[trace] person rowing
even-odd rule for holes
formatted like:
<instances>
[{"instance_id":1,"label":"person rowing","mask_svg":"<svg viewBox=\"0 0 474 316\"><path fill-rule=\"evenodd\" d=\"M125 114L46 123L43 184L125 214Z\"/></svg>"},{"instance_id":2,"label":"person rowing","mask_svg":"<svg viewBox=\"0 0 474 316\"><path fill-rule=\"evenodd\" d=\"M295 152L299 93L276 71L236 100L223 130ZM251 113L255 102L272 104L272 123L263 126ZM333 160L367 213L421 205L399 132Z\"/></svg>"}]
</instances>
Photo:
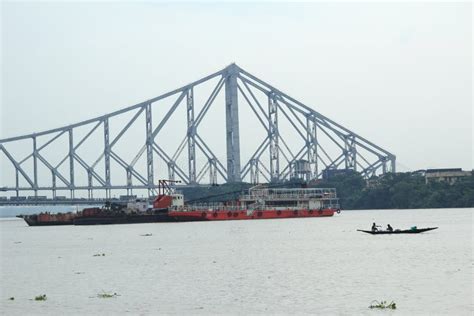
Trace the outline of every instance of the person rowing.
<instances>
[{"instance_id":1,"label":"person rowing","mask_svg":"<svg viewBox=\"0 0 474 316\"><path fill-rule=\"evenodd\" d=\"M390 224L387 224L387 231L392 232L393 232L393 229Z\"/></svg>"},{"instance_id":2,"label":"person rowing","mask_svg":"<svg viewBox=\"0 0 474 316\"><path fill-rule=\"evenodd\" d=\"M377 232L378 230L378 228L376 227L378 227L375 222L374 222L371 229L373 233L374 232Z\"/></svg>"}]
</instances>

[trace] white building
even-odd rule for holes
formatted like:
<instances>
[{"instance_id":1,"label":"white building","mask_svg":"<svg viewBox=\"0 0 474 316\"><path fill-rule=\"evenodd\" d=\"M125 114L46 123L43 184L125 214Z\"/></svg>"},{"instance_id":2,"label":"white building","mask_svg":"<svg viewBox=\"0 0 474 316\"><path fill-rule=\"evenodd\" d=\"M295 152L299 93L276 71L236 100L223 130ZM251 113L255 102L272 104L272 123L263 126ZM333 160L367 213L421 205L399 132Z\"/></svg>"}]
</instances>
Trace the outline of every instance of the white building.
<instances>
[{"instance_id":1,"label":"white building","mask_svg":"<svg viewBox=\"0 0 474 316\"><path fill-rule=\"evenodd\" d=\"M447 182L451 184L455 183L459 178L469 176L472 174L472 171L464 171L460 168L451 168L449 169L427 169L425 173L425 180L427 184L431 181L444 182L442 181Z\"/></svg>"}]
</instances>

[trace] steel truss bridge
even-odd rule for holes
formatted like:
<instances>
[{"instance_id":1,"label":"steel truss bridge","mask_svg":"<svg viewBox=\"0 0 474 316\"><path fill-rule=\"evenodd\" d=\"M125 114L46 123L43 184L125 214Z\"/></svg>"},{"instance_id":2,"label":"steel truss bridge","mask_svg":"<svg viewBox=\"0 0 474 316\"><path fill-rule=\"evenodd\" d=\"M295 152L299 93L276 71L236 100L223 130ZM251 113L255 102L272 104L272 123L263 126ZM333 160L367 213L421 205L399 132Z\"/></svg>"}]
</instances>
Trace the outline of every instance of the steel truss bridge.
<instances>
[{"instance_id":1,"label":"steel truss bridge","mask_svg":"<svg viewBox=\"0 0 474 316\"><path fill-rule=\"evenodd\" d=\"M181 180L184 185L224 182L278 182L294 177L310 180L323 177L324 172L341 169L359 171L364 177L387 172L395 172L395 159L394 155L254 76L232 63L226 68L180 88L143 102L105 115L74 124L37 133L0 140L1 177L9 182L0 185L0 191L14 191L18 197L24 191L37 196L43 191L52 193L53 200L59 191L64 191L74 199L76 191L87 191L89 200L94 197L94 192L101 191L108 198L118 190L132 194L134 190L147 190L149 195L154 194L158 178ZM201 86L206 86L208 90L202 92Z\"/></svg>"}]
</instances>

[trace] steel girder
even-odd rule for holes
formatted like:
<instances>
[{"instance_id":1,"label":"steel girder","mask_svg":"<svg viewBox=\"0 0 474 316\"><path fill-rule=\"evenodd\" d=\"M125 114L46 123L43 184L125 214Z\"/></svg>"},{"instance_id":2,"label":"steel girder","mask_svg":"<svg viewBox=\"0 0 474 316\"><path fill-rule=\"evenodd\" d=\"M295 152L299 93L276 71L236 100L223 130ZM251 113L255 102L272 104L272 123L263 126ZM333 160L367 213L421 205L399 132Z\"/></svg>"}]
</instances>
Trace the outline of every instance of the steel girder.
<instances>
[{"instance_id":1,"label":"steel girder","mask_svg":"<svg viewBox=\"0 0 474 316\"><path fill-rule=\"evenodd\" d=\"M269 181L281 181L297 175L309 180L321 177L325 171L339 168L359 171L365 178L377 173L395 172L395 156L382 148L344 127L247 72L233 63L224 69L178 89L146 101L118 111L78 123L37 133L8 138L0 140L0 157L7 157L4 165L9 165L14 172L14 182L0 185L1 191L15 191L18 197L20 191L31 191L37 196L39 191L50 190L54 198L58 191L69 191L73 199L77 190L87 190L89 198L93 198L94 191L103 190L107 198L111 198L112 190L126 190L129 195L136 189L146 189L149 195L155 194L156 182L155 177L177 179L191 185L202 183L208 173L210 184L216 184L219 178L224 182L248 181L257 184L260 178ZM201 136L200 127L221 91L224 90L226 137L226 151L214 148ZM257 125L244 127L261 130L261 138L254 150L247 150L247 158L242 162L239 126L239 106L249 106ZM164 149L158 136L178 108L185 106L186 114L185 135L174 151ZM144 120L145 138L137 140L142 145L132 160L128 160L113 149L119 141L127 136L129 129L141 116ZM90 137L100 126L103 131L103 142L95 144L99 149L99 155L93 163L78 152L86 142L91 142ZM58 163L46 158L42 151L54 145L67 135L67 148L58 148L68 153ZM195 89L212 80L218 81L201 107L196 107ZM157 123L153 122L152 109L157 108L165 101L175 98L165 115ZM31 141L31 151L20 159L9 148L27 140ZM116 134L112 135L109 124L118 116L131 117ZM49 185L40 185L38 166L49 169L51 180ZM112 166L112 162L125 172L125 183L121 184ZM77 183L77 175L80 171L87 173L87 183ZM78 139L76 132L78 128L87 128L88 132ZM167 166L156 171L157 158ZM185 165L178 163L184 152L187 152ZM292 137L285 135L289 130L293 133ZM226 161L220 159L225 153ZM31 162L32 167L24 168ZM40 147L39 140L45 142ZM246 140L243 147L250 143Z\"/></svg>"}]
</instances>

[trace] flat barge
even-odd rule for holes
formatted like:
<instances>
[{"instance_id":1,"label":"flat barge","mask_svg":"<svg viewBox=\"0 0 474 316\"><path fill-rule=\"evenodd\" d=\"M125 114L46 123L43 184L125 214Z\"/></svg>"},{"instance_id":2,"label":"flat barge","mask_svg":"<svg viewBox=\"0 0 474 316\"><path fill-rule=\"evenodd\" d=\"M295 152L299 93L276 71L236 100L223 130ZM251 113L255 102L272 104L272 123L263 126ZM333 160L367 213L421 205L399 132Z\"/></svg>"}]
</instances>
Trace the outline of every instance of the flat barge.
<instances>
[{"instance_id":1,"label":"flat barge","mask_svg":"<svg viewBox=\"0 0 474 316\"><path fill-rule=\"evenodd\" d=\"M136 200L131 202L119 204L115 203L107 203L102 207L87 208L79 212L73 213L56 214L44 213L20 216L31 226L60 225L91 225L169 222L209 221L300 218L313 217L330 217L340 212L336 190L332 188L274 188L262 186L257 186L250 188L248 194L242 194L238 200L221 203L214 203L184 204L184 195L178 192L165 181L161 180L158 195L150 207L147 200Z\"/></svg>"},{"instance_id":2,"label":"flat barge","mask_svg":"<svg viewBox=\"0 0 474 316\"><path fill-rule=\"evenodd\" d=\"M43 213L28 215L17 215L18 218L23 218L29 226L41 226L62 225L72 225L74 220L79 214L72 212L52 214L48 212L41 212Z\"/></svg>"}]
</instances>

